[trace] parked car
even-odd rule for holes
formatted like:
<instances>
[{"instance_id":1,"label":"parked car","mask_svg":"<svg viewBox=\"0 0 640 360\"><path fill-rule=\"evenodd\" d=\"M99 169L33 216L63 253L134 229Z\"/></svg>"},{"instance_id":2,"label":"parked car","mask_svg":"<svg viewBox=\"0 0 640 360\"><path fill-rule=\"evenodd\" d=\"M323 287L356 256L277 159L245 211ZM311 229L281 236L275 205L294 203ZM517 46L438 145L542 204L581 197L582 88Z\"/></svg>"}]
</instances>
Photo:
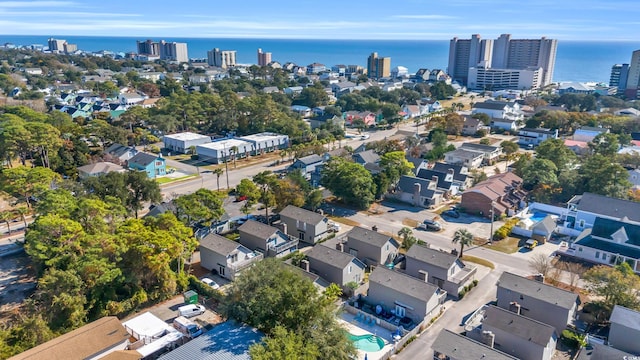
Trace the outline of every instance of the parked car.
<instances>
[{"instance_id":1,"label":"parked car","mask_svg":"<svg viewBox=\"0 0 640 360\"><path fill-rule=\"evenodd\" d=\"M178 308L179 317L180 316L184 316L182 317L188 318L200 315L204 313L206 308L202 305L196 304L188 304L190 305L185 305Z\"/></svg>"},{"instance_id":2,"label":"parked car","mask_svg":"<svg viewBox=\"0 0 640 360\"><path fill-rule=\"evenodd\" d=\"M438 221L430 219L425 219L418 227L418 229L427 230L433 230L438 231L442 230L442 225Z\"/></svg>"},{"instance_id":3,"label":"parked car","mask_svg":"<svg viewBox=\"0 0 640 360\"><path fill-rule=\"evenodd\" d=\"M460 213L456 210L454 209L450 209L450 210L443 211L441 215L446 216L453 218L458 218L460 217Z\"/></svg>"},{"instance_id":4,"label":"parked car","mask_svg":"<svg viewBox=\"0 0 640 360\"><path fill-rule=\"evenodd\" d=\"M179 316L174 319L173 326L179 331L190 338L194 338L200 336L203 332L201 328L197 324L183 316Z\"/></svg>"},{"instance_id":5,"label":"parked car","mask_svg":"<svg viewBox=\"0 0 640 360\"><path fill-rule=\"evenodd\" d=\"M214 280L204 277L201 281L207 285L214 289L218 289L220 288L219 284L217 284Z\"/></svg>"},{"instance_id":6,"label":"parked car","mask_svg":"<svg viewBox=\"0 0 640 360\"><path fill-rule=\"evenodd\" d=\"M538 241L533 239L528 239L525 244L525 246L526 248L531 250L533 249L538 245Z\"/></svg>"}]
</instances>

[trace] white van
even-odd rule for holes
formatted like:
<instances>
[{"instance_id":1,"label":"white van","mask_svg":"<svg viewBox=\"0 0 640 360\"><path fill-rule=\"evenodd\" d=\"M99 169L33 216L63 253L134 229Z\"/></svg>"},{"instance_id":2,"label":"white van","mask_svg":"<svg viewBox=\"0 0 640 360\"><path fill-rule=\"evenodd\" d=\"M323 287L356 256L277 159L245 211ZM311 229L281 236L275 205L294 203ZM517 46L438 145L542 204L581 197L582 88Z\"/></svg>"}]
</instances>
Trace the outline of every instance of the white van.
<instances>
[{"instance_id":1,"label":"white van","mask_svg":"<svg viewBox=\"0 0 640 360\"><path fill-rule=\"evenodd\" d=\"M173 320L173 324L174 328L190 338L194 338L200 336L203 332L201 328L197 324L183 316L179 316Z\"/></svg>"},{"instance_id":2,"label":"white van","mask_svg":"<svg viewBox=\"0 0 640 360\"><path fill-rule=\"evenodd\" d=\"M178 308L178 310L179 316L183 316L187 318L197 316L202 314L206 311L205 310L204 306L197 304L191 304L189 305L185 305Z\"/></svg>"}]
</instances>

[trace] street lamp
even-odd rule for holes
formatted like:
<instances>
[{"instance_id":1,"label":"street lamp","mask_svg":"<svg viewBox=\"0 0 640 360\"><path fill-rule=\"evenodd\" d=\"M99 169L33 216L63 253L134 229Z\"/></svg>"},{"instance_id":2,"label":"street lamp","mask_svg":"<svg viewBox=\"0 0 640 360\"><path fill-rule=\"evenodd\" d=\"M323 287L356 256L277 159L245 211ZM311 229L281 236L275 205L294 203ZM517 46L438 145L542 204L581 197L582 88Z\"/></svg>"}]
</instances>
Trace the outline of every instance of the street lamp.
<instances>
[{"instance_id":1,"label":"street lamp","mask_svg":"<svg viewBox=\"0 0 640 360\"><path fill-rule=\"evenodd\" d=\"M226 150L226 143L223 142L223 157L225 165L225 170L227 186L227 190L230 190L229 183L228 166L228 162Z\"/></svg>"}]
</instances>

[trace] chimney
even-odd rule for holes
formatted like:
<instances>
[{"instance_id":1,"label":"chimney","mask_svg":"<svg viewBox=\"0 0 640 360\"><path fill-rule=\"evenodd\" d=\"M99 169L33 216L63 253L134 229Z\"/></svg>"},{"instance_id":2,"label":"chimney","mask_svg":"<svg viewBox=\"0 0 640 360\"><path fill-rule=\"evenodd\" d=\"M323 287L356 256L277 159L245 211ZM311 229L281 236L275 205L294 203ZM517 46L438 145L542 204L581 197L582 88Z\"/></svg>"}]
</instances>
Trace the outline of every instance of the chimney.
<instances>
[{"instance_id":1,"label":"chimney","mask_svg":"<svg viewBox=\"0 0 640 360\"><path fill-rule=\"evenodd\" d=\"M436 176L434 175L429 183L428 188L431 190L435 190L437 188L438 180L439 180L438 176Z\"/></svg>"},{"instance_id":2,"label":"chimney","mask_svg":"<svg viewBox=\"0 0 640 360\"><path fill-rule=\"evenodd\" d=\"M276 225L283 233L288 234L288 228L286 223L282 222L281 223Z\"/></svg>"},{"instance_id":3,"label":"chimney","mask_svg":"<svg viewBox=\"0 0 640 360\"><path fill-rule=\"evenodd\" d=\"M336 249L341 252L344 252L344 243L340 242L339 241L336 245Z\"/></svg>"},{"instance_id":4,"label":"chimney","mask_svg":"<svg viewBox=\"0 0 640 360\"><path fill-rule=\"evenodd\" d=\"M308 260L301 260L300 263L300 267L304 270L308 272L310 272L310 265Z\"/></svg>"},{"instance_id":5,"label":"chimney","mask_svg":"<svg viewBox=\"0 0 640 360\"><path fill-rule=\"evenodd\" d=\"M494 347L495 339L495 334L490 331L483 331L482 334L482 343L492 348Z\"/></svg>"},{"instance_id":6,"label":"chimney","mask_svg":"<svg viewBox=\"0 0 640 360\"><path fill-rule=\"evenodd\" d=\"M375 225L373 225L372 228L373 231L377 232L378 231L378 227Z\"/></svg>"},{"instance_id":7,"label":"chimney","mask_svg":"<svg viewBox=\"0 0 640 360\"><path fill-rule=\"evenodd\" d=\"M324 216L324 211L322 209L318 209L316 210L317 212L318 213L323 216Z\"/></svg>"},{"instance_id":8,"label":"chimney","mask_svg":"<svg viewBox=\"0 0 640 360\"><path fill-rule=\"evenodd\" d=\"M519 315L520 315L521 305L516 302L510 302L509 311L513 312Z\"/></svg>"},{"instance_id":9,"label":"chimney","mask_svg":"<svg viewBox=\"0 0 640 360\"><path fill-rule=\"evenodd\" d=\"M412 186L414 186L413 190L414 190L413 194L413 198L414 206L418 206L420 203L421 184L417 182Z\"/></svg>"},{"instance_id":10,"label":"chimney","mask_svg":"<svg viewBox=\"0 0 640 360\"><path fill-rule=\"evenodd\" d=\"M535 274L534 276L534 280L539 282L544 283L544 280L545 278L543 274Z\"/></svg>"}]
</instances>

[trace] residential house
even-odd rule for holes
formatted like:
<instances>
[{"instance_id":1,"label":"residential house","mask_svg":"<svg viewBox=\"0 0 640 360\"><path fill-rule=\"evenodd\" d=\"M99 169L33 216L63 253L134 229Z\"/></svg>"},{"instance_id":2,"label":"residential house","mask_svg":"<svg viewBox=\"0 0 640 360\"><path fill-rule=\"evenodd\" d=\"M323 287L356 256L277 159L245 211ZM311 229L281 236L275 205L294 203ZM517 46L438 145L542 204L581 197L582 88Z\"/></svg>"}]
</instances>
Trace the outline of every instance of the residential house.
<instances>
[{"instance_id":1,"label":"residential house","mask_svg":"<svg viewBox=\"0 0 640 360\"><path fill-rule=\"evenodd\" d=\"M436 183L436 189L443 192L446 199L452 196L457 195L459 191L464 190L469 184L470 177L465 174L458 174L456 179L456 169L466 169L466 168L458 165L442 164L443 165L448 165L448 168L440 166L438 169L425 167L417 169L417 177L429 180ZM442 171L446 168L444 172Z\"/></svg>"},{"instance_id":2,"label":"residential house","mask_svg":"<svg viewBox=\"0 0 640 360\"><path fill-rule=\"evenodd\" d=\"M428 114L430 109L429 105L424 105L420 103L413 105L404 105L401 111L405 113L405 118L413 118L422 116Z\"/></svg>"},{"instance_id":3,"label":"residential house","mask_svg":"<svg viewBox=\"0 0 640 360\"><path fill-rule=\"evenodd\" d=\"M148 178L157 178L155 177L166 175L166 161L162 156L158 155L140 152L130 158L127 163L129 169L140 171L146 171Z\"/></svg>"},{"instance_id":4,"label":"residential house","mask_svg":"<svg viewBox=\"0 0 640 360\"><path fill-rule=\"evenodd\" d=\"M371 164L379 164L380 160L380 156L373 150L366 150L364 151L359 152L352 154L352 158L354 162L362 165Z\"/></svg>"},{"instance_id":5,"label":"residential house","mask_svg":"<svg viewBox=\"0 0 640 360\"><path fill-rule=\"evenodd\" d=\"M163 136L164 148L169 150L175 154L186 154L190 152L193 146L194 153L195 155L195 150L198 145L210 143L212 138L209 136L194 133L190 132L182 132L184 133L179 133L167 135Z\"/></svg>"},{"instance_id":6,"label":"residential house","mask_svg":"<svg viewBox=\"0 0 640 360\"><path fill-rule=\"evenodd\" d=\"M432 82L436 82L443 81L448 84L450 85L451 83L451 79L448 74L444 71L440 69L433 69L429 74L429 81Z\"/></svg>"},{"instance_id":7,"label":"residential house","mask_svg":"<svg viewBox=\"0 0 640 360\"><path fill-rule=\"evenodd\" d=\"M289 167L289 171L293 171L297 170L301 171L302 175L306 177L310 177L312 173L316 171L316 167L320 166L324 163L324 159L319 155L313 154L300 158L296 159L293 164Z\"/></svg>"},{"instance_id":8,"label":"residential house","mask_svg":"<svg viewBox=\"0 0 640 360\"><path fill-rule=\"evenodd\" d=\"M140 103L148 97L135 93L122 93L118 95L119 102L123 105L134 105L138 103Z\"/></svg>"},{"instance_id":9,"label":"residential house","mask_svg":"<svg viewBox=\"0 0 640 360\"><path fill-rule=\"evenodd\" d=\"M350 81L342 81L330 85L333 93L336 97L340 97L340 95L347 93L349 93L354 89L356 88L357 84L354 83Z\"/></svg>"},{"instance_id":10,"label":"residential house","mask_svg":"<svg viewBox=\"0 0 640 360\"><path fill-rule=\"evenodd\" d=\"M290 95L296 95L301 93L303 89L303 87L299 86L291 86L293 87L288 87L283 90L285 94Z\"/></svg>"},{"instance_id":11,"label":"residential house","mask_svg":"<svg viewBox=\"0 0 640 360\"><path fill-rule=\"evenodd\" d=\"M148 98L139 103L138 105L144 108L146 108L148 109L156 106L158 102L161 98L159 97L155 98Z\"/></svg>"},{"instance_id":12,"label":"residential house","mask_svg":"<svg viewBox=\"0 0 640 360\"><path fill-rule=\"evenodd\" d=\"M460 149L471 151L475 151L483 154L483 165L492 165L499 160L499 158L502 153L502 148L499 146L486 145L477 143L472 143L466 142L461 144Z\"/></svg>"},{"instance_id":13,"label":"residential house","mask_svg":"<svg viewBox=\"0 0 640 360\"><path fill-rule=\"evenodd\" d=\"M490 101L481 102L475 103L472 110L472 114L481 113L487 114L492 120L492 127L499 128L509 131L517 130L520 126L519 123L524 120L524 116L520 110L520 105L516 102Z\"/></svg>"},{"instance_id":14,"label":"residential house","mask_svg":"<svg viewBox=\"0 0 640 360\"><path fill-rule=\"evenodd\" d=\"M627 218L620 220L616 220L598 217L594 222L593 227L583 230L572 245L574 256L595 263L611 265L616 265L623 262L627 262L635 272L640 273L640 223L631 221Z\"/></svg>"},{"instance_id":15,"label":"residential house","mask_svg":"<svg viewBox=\"0 0 640 360\"><path fill-rule=\"evenodd\" d=\"M95 163L78 167L78 175L80 179L86 179L90 177L97 177L106 174L110 172L123 172L127 171L121 166L110 162L99 162Z\"/></svg>"},{"instance_id":16,"label":"residential house","mask_svg":"<svg viewBox=\"0 0 640 360\"><path fill-rule=\"evenodd\" d=\"M291 236L298 238L301 241L310 244L314 244L328 235L328 219L324 216L318 213L297 207L292 205L289 205L279 212L281 223L286 225L284 232Z\"/></svg>"},{"instance_id":17,"label":"residential house","mask_svg":"<svg viewBox=\"0 0 640 360\"><path fill-rule=\"evenodd\" d=\"M426 179L405 175L403 175L399 180L394 193L389 195L391 197L403 202L408 203L414 206L426 208L431 208L439 205L444 199L446 193L442 190L437 188L438 179Z\"/></svg>"},{"instance_id":18,"label":"residential house","mask_svg":"<svg viewBox=\"0 0 640 360\"><path fill-rule=\"evenodd\" d=\"M580 231L594 226L596 218L604 218L621 221L625 218L634 222L640 222L640 203L632 201L619 199L602 195L590 193L584 193L581 195L576 195L567 203L566 226Z\"/></svg>"},{"instance_id":19,"label":"residential house","mask_svg":"<svg viewBox=\"0 0 640 360\"><path fill-rule=\"evenodd\" d=\"M266 86L268 87L265 87L261 90L265 93L280 93L280 89L276 86Z\"/></svg>"},{"instance_id":20,"label":"residential house","mask_svg":"<svg viewBox=\"0 0 640 360\"><path fill-rule=\"evenodd\" d=\"M42 75L43 73L42 69L40 68L24 68L21 70L27 74L34 75Z\"/></svg>"},{"instance_id":21,"label":"residential house","mask_svg":"<svg viewBox=\"0 0 640 360\"><path fill-rule=\"evenodd\" d=\"M414 82L418 83L429 82L430 70L425 68L420 68L411 78Z\"/></svg>"},{"instance_id":22,"label":"residential house","mask_svg":"<svg viewBox=\"0 0 640 360\"><path fill-rule=\"evenodd\" d=\"M490 217L492 212L495 218L503 215L512 216L515 212L523 207L528 193L522 189L523 180L516 175L510 172L500 174L496 174L466 190L462 194L461 205L467 213Z\"/></svg>"},{"instance_id":23,"label":"residential house","mask_svg":"<svg viewBox=\"0 0 640 360\"><path fill-rule=\"evenodd\" d=\"M376 114L369 112L348 111L342 114L345 120L345 124L348 126L353 126L353 122L358 119L362 120L367 127L371 126L376 124Z\"/></svg>"},{"instance_id":24,"label":"residential house","mask_svg":"<svg viewBox=\"0 0 640 360\"><path fill-rule=\"evenodd\" d=\"M470 338L480 342L487 341L493 344L493 348L523 360L551 360L555 351L558 335L554 327L511 311L491 305L484 309L484 315L481 324L465 335Z\"/></svg>"},{"instance_id":25,"label":"residential house","mask_svg":"<svg viewBox=\"0 0 640 360\"><path fill-rule=\"evenodd\" d=\"M307 118L312 116L312 113L311 108L301 105L293 105L290 107L293 113L299 114L302 118Z\"/></svg>"},{"instance_id":26,"label":"residential house","mask_svg":"<svg viewBox=\"0 0 640 360\"><path fill-rule=\"evenodd\" d=\"M237 323L229 320L215 326L210 330L167 353L159 357L159 360L178 360L191 359L214 360L222 359L227 360L246 360L250 359L249 349L252 345L261 343L264 336L260 331L247 325Z\"/></svg>"},{"instance_id":27,"label":"residential house","mask_svg":"<svg viewBox=\"0 0 640 360\"><path fill-rule=\"evenodd\" d=\"M345 125L345 121L342 117L330 114L324 114L320 115L317 115L308 119L311 128L314 129L325 126L326 127L343 129Z\"/></svg>"},{"instance_id":28,"label":"residential house","mask_svg":"<svg viewBox=\"0 0 640 360\"><path fill-rule=\"evenodd\" d=\"M263 254L254 252L241 244L216 234L211 233L201 239L199 247L202 267L215 273L222 277L232 281L244 270L250 267L256 262L263 258Z\"/></svg>"},{"instance_id":29,"label":"residential house","mask_svg":"<svg viewBox=\"0 0 640 360\"><path fill-rule=\"evenodd\" d=\"M583 126L577 129L576 129L572 137L573 140L577 141L590 142L597 136L605 133L609 133L609 129L598 127L593 127Z\"/></svg>"},{"instance_id":30,"label":"residential house","mask_svg":"<svg viewBox=\"0 0 640 360\"><path fill-rule=\"evenodd\" d=\"M608 338L609 345L617 349L637 356L640 355L640 342L638 341L640 338L640 312L619 305L615 305L610 317L610 321L611 325Z\"/></svg>"},{"instance_id":31,"label":"residential house","mask_svg":"<svg viewBox=\"0 0 640 360\"><path fill-rule=\"evenodd\" d=\"M582 141L573 140L569 139L565 139L564 141L564 145L566 146L576 154L579 155L585 155L589 153L589 149L588 142Z\"/></svg>"},{"instance_id":32,"label":"residential house","mask_svg":"<svg viewBox=\"0 0 640 360\"><path fill-rule=\"evenodd\" d=\"M518 137L518 144L526 146L530 145L537 146L544 141L550 139L558 139L558 130L554 128L554 130L542 128L523 128L519 130Z\"/></svg>"},{"instance_id":33,"label":"residential house","mask_svg":"<svg viewBox=\"0 0 640 360\"><path fill-rule=\"evenodd\" d=\"M432 346L433 352L433 359L444 360L518 360L518 358L507 354L495 349L491 346L474 340L449 330L445 329L439 333ZM486 341L491 342L490 339Z\"/></svg>"},{"instance_id":34,"label":"residential house","mask_svg":"<svg viewBox=\"0 0 640 360\"><path fill-rule=\"evenodd\" d=\"M636 117L640 117L640 110L639 110L632 108L627 108L619 110L615 112L614 111L614 115L619 116L625 116Z\"/></svg>"},{"instance_id":35,"label":"residential house","mask_svg":"<svg viewBox=\"0 0 640 360\"><path fill-rule=\"evenodd\" d=\"M321 293L325 291L327 287L329 287L331 283L317 274L311 272L306 270L308 263L307 261L301 262L300 266L296 266L289 264L285 263L288 269L298 273L305 277L309 279L313 284ZM301 266L305 266L304 270Z\"/></svg>"},{"instance_id":36,"label":"residential house","mask_svg":"<svg viewBox=\"0 0 640 360\"><path fill-rule=\"evenodd\" d=\"M304 270L317 274L324 279L331 283L334 283L341 287L344 293L351 291L349 285L354 284L360 284L364 281L365 273L365 264L352 255L320 244L315 246L309 251L305 253L307 263L303 264L303 266L309 265L309 268Z\"/></svg>"},{"instance_id":37,"label":"residential house","mask_svg":"<svg viewBox=\"0 0 640 360\"><path fill-rule=\"evenodd\" d=\"M601 360L624 359L630 359L634 356L632 354L619 350L607 345L601 344L594 342L589 342L586 346L581 348L575 358L577 360Z\"/></svg>"},{"instance_id":38,"label":"residential house","mask_svg":"<svg viewBox=\"0 0 640 360\"><path fill-rule=\"evenodd\" d=\"M249 220L238 228L239 234L239 243L256 252L257 251L263 254L267 257L281 257L297 250L299 240L291 237L278 229L262 223L253 220Z\"/></svg>"},{"instance_id":39,"label":"residential house","mask_svg":"<svg viewBox=\"0 0 640 360\"><path fill-rule=\"evenodd\" d=\"M471 186L472 182L472 178L469 174L468 168L464 166L458 165L449 164L440 162L435 162L430 170L442 174L448 174L453 170L453 178L452 187L457 187L460 192ZM418 170L418 178L420 176Z\"/></svg>"},{"instance_id":40,"label":"residential house","mask_svg":"<svg viewBox=\"0 0 640 360\"><path fill-rule=\"evenodd\" d=\"M129 334L125 329L116 316L106 316L92 322L37 346L23 352L11 358L13 360L49 360L76 359L100 359L115 353L123 353L129 344ZM129 355L136 355L136 351L131 351ZM137 359L142 359L141 355L137 352Z\"/></svg>"},{"instance_id":41,"label":"residential house","mask_svg":"<svg viewBox=\"0 0 640 360\"><path fill-rule=\"evenodd\" d=\"M415 244L405 253L406 261L406 274L435 285L444 290L454 298L458 298L458 294L468 285L474 280L477 269L475 267L467 265L456 255L450 253L437 250L419 244Z\"/></svg>"},{"instance_id":42,"label":"residential house","mask_svg":"<svg viewBox=\"0 0 640 360\"><path fill-rule=\"evenodd\" d=\"M556 329L557 333L561 333L568 325L574 321L580 300L578 294L517 275L505 271L501 276L497 284L497 306L552 326Z\"/></svg>"},{"instance_id":43,"label":"residential house","mask_svg":"<svg viewBox=\"0 0 640 360\"><path fill-rule=\"evenodd\" d=\"M628 179L631 184L632 184L632 188L636 190L640 189L640 170L638 169L634 169L632 170L628 170Z\"/></svg>"},{"instance_id":44,"label":"residential house","mask_svg":"<svg viewBox=\"0 0 640 360\"><path fill-rule=\"evenodd\" d=\"M398 252L399 244L392 236L383 234L376 231L357 226L347 233L347 239L344 251L356 257L368 265L388 264L394 260Z\"/></svg>"},{"instance_id":45,"label":"residential house","mask_svg":"<svg viewBox=\"0 0 640 360\"><path fill-rule=\"evenodd\" d=\"M323 72L327 70L327 68L324 64L316 63L312 63L307 66L306 71L307 74L317 74L321 72Z\"/></svg>"},{"instance_id":46,"label":"residential house","mask_svg":"<svg viewBox=\"0 0 640 360\"><path fill-rule=\"evenodd\" d=\"M488 134L490 131L490 127L483 124L483 122L470 116L463 116L464 119L463 128L461 132L462 135L471 136L475 136L480 130L484 131Z\"/></svg>"},{"instance_id":47,"label":"residential house","mask_svg":"<svg viewBox=\"0 0 640 360\"><path fill-rule=\"evenodd\" d=\"M470 169L475 169L480 167L484 159L484 154L479 152L465 149L459 148L452 151L450 151L444 154L445 158L444 159L445 163L449 164L462 166L466 167Z\"/></svg>"},{"instance_id":48,"label":"residential house","mask_svg":"<svg viewBox=\"0 0 640 360\"><path fill-rule=\"evenodd\" d=\"M414 324L418 324L427 318L432 317L438 314L446 297L446 293L434 285L420 280L410 276L387 268L383 266L378 266L369 274L369 286L368 293L366 298L367 302L381 306L386 311L393 312L396 317L400 319L406 317L412 320Z\"/></svg>"}]
</instances>

